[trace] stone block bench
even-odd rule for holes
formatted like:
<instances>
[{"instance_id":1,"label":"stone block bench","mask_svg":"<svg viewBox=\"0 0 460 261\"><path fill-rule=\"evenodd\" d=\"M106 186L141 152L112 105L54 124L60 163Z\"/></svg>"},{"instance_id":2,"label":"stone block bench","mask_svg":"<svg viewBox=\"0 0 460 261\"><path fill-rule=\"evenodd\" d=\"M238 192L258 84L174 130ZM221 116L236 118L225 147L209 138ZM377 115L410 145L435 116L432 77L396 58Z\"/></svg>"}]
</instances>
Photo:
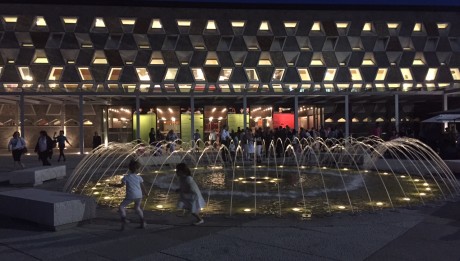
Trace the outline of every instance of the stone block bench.
<instances>
[{"instance_id":1,"label":"stone block bench","mask_svg":"<svg viewBox=\"0 0 460 261\"><path fill-rule=\"evenodd\" d=\"M44 166L29 168L13 171L9 173L9 184L26 184L35 186L43 184L43 180L44 181L55 179L63 179L66 175L66 165L61 165L57 166Z\"/></svg>"},{"instance_id":2,"label":"stone block bench","mask_svg":"<svg viewBox=\"0 0 460 261\"><path fill-rule=\"evenodd\" d=\"M54 231L72 226L81 221L91 219L96 217L96 203L93 198L86 196L53 191L43 190L31 188L22 189L0 192L0 215L21 219L33 222L38 224L45 228L50 229Z\"/></svg>"}]
</instances>

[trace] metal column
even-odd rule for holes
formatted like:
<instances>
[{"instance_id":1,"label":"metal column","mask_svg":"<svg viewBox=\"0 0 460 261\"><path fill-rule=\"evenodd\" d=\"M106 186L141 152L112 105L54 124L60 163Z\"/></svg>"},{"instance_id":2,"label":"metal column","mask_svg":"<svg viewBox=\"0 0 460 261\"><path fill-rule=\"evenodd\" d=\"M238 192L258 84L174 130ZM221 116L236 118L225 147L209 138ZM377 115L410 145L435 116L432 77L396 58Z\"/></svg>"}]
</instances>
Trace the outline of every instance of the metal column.
<instances>
[{"instance_id":1,"label":"metal column","mask_svg":"<svg viewBox=\"0 0 460 261\"><path fill-rule=\"evenodd\" d=\"M20 94L19 107L19 113L20 117L19 120L20 128L20 132L22 137L25 138L25 128L24 124L25 116L24 110L25 112L24 103L24 94L22 93Z\"/></svg>"},{"instance_id":2,"label":"metal column","mask_svg":"<svg viewBox=\"0 0 460 261\"><path fill-rule=\"evenodd\" d=\"M247 99L245 93L243 96L243 117L244 115L243 124L243 130L245 130L247 126Z\"/></svg>"},{"instance_id":3,"label":"metal column","mask_svg":"<svg viewBox=\"0 0 460 261\"><path fill-rule=\"evenodd\" d=\"M395 127L396 133L399 133L400 118L399 117L400 113L399 115L399 94L395 94Z\"/></svg>"},{"instance_id":4,"label":"metal column","mask_svg":"<svg viewBox=\"0 0 460 261\"><path fill-rule=\"evenodd\" d=\"M193 94L190 98L190 102L191 118L191 124L190 122L191 130L191 139L193 142L194 138L193 138L194 136L194 132L195 128L194 121L194 114L195 110L194 99Z\"/></svg>"},{"instance_id":5,"label":"metal column","mask_svg":"<svg viewBox=\"0 0 460 261\"><path fill-rule=\"evenodd\" d=\"M345 95L345 138L348 138L350 134L349 133L350 124L349 109L349 96L347 95Z\"/></svg>"},{"instance_id":6,"label":"metal column","mask_svg":"<svg viewBox=\"0 0 460 261\"><path fill-rule=\"evenodd\" d=\"M294 128L296 131L296 133L299 129L298 118L298 97L299 96L295 95L294 100Z\"/></svg>"},{"instance_id":7,"label":"metal column","mask_svg":"<svg viewBox=\"0 0 460 261\"><path fill-rule=\"evenodd\" d=\"M139 94L136 94L136 107L135 111L136 115L136 139L139 140L140 140L141 136L140 138L140 99Z\"/></svg>"},{"instance_id":8,"label":"metal column","mask_svg":"<svg viewBox=\"0 0 460 261\"><path fill-rule=\"evenodd\" d=\"M79 134L80 132L79 141L79 148L81 156L83 153L84 155L84 130L83 126L84 116L84 107L83 109L84 104L83 99L83 95L79 95Z\"/></svg>"},{"instance_id":9,"label":"metal column","mask_svg":"<svg viewBox=\"0 0 460 261\"><path fill-rule=\"evenodd\" d=\"M443 111L447 111L448 109L448 96L447 94L443 94ZM445 122L444 124L444 128L443 130L449 127L448 122Z\"/></svg>"}]
</instances>

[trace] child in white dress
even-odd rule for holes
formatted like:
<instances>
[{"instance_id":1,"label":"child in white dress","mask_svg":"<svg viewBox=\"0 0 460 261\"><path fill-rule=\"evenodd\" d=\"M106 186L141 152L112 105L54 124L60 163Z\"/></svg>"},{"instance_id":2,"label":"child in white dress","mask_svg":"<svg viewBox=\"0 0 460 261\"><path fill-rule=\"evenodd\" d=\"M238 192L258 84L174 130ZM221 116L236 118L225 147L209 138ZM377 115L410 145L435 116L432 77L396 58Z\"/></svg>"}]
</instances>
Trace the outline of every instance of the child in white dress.
<instances>
[{"instance_id":1,"label":"child in white dress","mask_svg":"<svg viewBox=\"0 0 460 261\"><path fill-rule=\"evenodd\" d=\"M147 224L144 218L143 211L140 206L143 195L147 196L148 195L147 191L144 186L142 177L138 175L139 164L136 160L131 160L128 167L129 169L129 173L123 177L121 181L122 183L117 185L120 187L126 186L126 194L125 198L121 203L119 207L122 225L121 230L124 230L125 226L129 222L126 218L126 208L131 202L135 203L134 209L140 218L141 223L140 228L145 228Z\"/></svg>"},{"instance_id":2,"label":"child in white dress","mask_svg":"<svg viewBox=\"0 0 460 261\"><path fill-rule=\"evenodd\" d=\"M197 220L193 225L199 225L204 223L204 219L199 216L201 209L205 207L205 202L200 190L191 175L191 171L185 163L179 163L176 167L176 174L179 179L179 184L180 188L175 191L180 192L180 197L177 206L180 209L188 210Z\"/></svg>"}]
</instances>

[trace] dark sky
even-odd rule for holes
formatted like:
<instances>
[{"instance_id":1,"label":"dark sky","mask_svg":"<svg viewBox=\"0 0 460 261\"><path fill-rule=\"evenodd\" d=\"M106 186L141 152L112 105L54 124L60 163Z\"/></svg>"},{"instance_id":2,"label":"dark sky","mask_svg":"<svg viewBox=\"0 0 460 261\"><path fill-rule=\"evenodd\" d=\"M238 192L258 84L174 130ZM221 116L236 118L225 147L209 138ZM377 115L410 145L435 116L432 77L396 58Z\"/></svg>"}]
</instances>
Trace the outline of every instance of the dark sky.
<instances>
[{"instance_id":1,"label":"dark sky","mask_svg":"<svg viewBox=\"0 0 460 261\"><path fill-rule=\"evenodd\" d=\"M460 6L460 0L163 0L162 2L182 2L195 3L199 2L204 3L235 3L272 4L305 4L307 5L311 4L320 5L379 5L392 6L396 5L415 6ZM146 2L157 2L159 1L153 0L140 0Z\"/></svg>"}]
</instances>

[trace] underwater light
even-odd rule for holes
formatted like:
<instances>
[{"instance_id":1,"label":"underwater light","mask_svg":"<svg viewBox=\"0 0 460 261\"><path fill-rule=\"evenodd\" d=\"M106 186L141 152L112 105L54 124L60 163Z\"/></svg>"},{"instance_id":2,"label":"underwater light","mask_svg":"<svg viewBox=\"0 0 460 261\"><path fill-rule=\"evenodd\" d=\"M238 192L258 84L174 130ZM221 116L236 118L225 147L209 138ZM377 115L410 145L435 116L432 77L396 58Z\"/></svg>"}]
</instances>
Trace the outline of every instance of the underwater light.
<instances>
[{"instance_id":1,"label":"underwater light","mask_svg":"<svg viewBox=\"0 0 460 261\"><path fill-rule=\"evenodd\" d=\"M165 207L162 205L156 205L156 208L161 209Z\"/></svg>"},{"instance_id":2,"label":"underwater light","mask_svg":"<svg viewBox=\"0 0 460 261\"><path fill-rule=\"evenodd\" d=\"M412 180L415 182L419 182L421 180L417 179Z\"/></svg>"},{"instance_id":3,"label":"underwater light","mask_svg":"<svg viewBox=\"0 0 460 261\"><path fill-rule=\"evenodd\" d=\"M265 177L263 177L263 179L267 180L271 178L267 176Z\"/></svg>"},{"instance_id":4,"label":"underwater light","mask_svg":"<svg viewBox=\"0 0 460 261\"><path fill-rule=\"evenodd\" d=\"M109 196L105 196L104 199L107 200L112 198Z\"/></svg>"},{"instance_id":5,"label":"underwater light","mask_svg":"<svg viewBox=\"0 0 460 261\"><path fill-rule=\"evenodd\" d=\"M159 171L157 170L155 171L153 172L155 173L159 173Z\"/></svg>"},{"instance_id":6,"label":"underwater light","mask_svg":"<svg viewBox=\"0 0 460 261\"><path fill-rule=\"evenodd\" d=\"M428 187L429 188L427 188L424 190L430 191L432 189Z\"/></svg>"},{"instance_id":7,"label":"underwater light","mask_svg":"<svg viewBox=\"0 0 460 261\"><path fill-rule=\"evenodd\" d=\"M345 209L347 207L340 205L342 206L338 206L339 209Z\"/></svg>"},{"instance_id":8,"label":"underwater light","mask_svg":"<svg viewBox=\"0 0 460 261\"><path fill-rule=\"evenodd\" d=\"M343 168L344 171L347 171L349 169L347 168Z\"/></svg>"},{"instance_id":9,"label":"underwater light","mask_svg":"<svg viewBox=\"0 0 460 261\"><path fill-rule=\"evenodd\" d=\"M410 198L406 197L404 197L403 200L406 201L410 201Z\"/></svg>"},{"instance_id":10,"label":"underwater light","mask_svg":"<svg viewBox=\"0 0 460 261\"><path fill-rule=\"evenodd\" d=\"M255 182L258 184L262 184L264 182L260 181Z\"/></svg>"},{"instance_id":11,"label":"underwater light","mask_svg":"<svg viewBox=\"0 0 460 261\"><path fill-rule=\"evenodd\" d=\"M322 169L327 169L327 167L322 167Z\"/></svg>"},{"instance_id":12,"label":"underwater light","mask_svg":"<svg viewBox=\"0 0 460 261\"><path fill-rule=\"evenodd\" d=\"M243 184L247 183L247 181L242 181Z\"/></svg>"},{"instance_id":13,"label":"underwater light","mask_svg":"<svg viewBox=\"0 0 460 261\"><path fill-rule=\"evenodd\" d=\"M242 180L244 179L241 177L237 179Z\"/></svg>"},{"instance_id":14,"label":"underwater light","mask_svg":"<svg viewBox=\"0 0 460 261\"><path fill-rule=\"evenodd\" d=\"M90 188L93 190L94 190L98 189L95 187Z\"/></svg>"},{"instance_id":15,"label":"underwater light","mask_svg":"<svg viewBox=\"0 0 460 261\"><path fill-rule=\"evenodd\" d=\"M285 166L281 165L280 164L279 168L283 168Z\"/></svg>"},{"instance_id":16,"label":"underwater light","mask_svg":"<svg viewBox=\"0 0 460 261\"><path fill-rule=\"evenodd\" d=\"M429 184L425 182L424 184L423 182L423 186L429 186Z\"/></svg>"},{"instance_id":17,"label":"underwater light","mask_svg":"<svg viewBox=\"0 0 460 261\"><path fill-rule=\"evenodd\" d=\"M384 204L381 202L376 202L377 207L378 206L382 206Z\"/></svg>"},{"instance_id":18,"label":"underwater light","mask_svg":"<svg viewBox=\"0 0 460 261\"><path fill-rule=\"evenodd\" d=\"M96 183L97 186L103 185L100 183Z\"/></svg>"},{"instance_id":19,"label":"underwater light","mask_svg":"<svg viewBox=\"0 0 460 261\"><path fill-rule=\"evenodd\" d=\"M407 176L402 175L399 177L404 178Z\"/></svg>"},{"instance_id":20,"label":"underwater light","mask_svg":"<svg viewBox=\"0 0 460 261\"><path fill-rule=\"evenodd\" d=\"M107 179L104 181L109 182L110 182L110 179Z\"/></svg>"},{"instance_id":21,"label":"underwater light","mask_svg":"<svg viewBox=\"0 0 460 261\"><path fill-rule=\"evenodd\" d=\"M234 182L239 182L240 180L239 179L235 179Z\"/></svg>"},{"instance_id":22,"label":"underwater light","mask_svg":"<svg viewBox=\"0 0 460 261\"><path fill-rule=\"evenodd\" d=\"M99 192L97 192L97 191L92 194L97 195L101 193Z\"/></svg>"},{"instance_id":23,"label":"underwater light","mask_svg":"<svg viewBox=\"0 0 460 261\"><path fill-rule=\"evenodd\" d=\"M422 192L418 194L421 196L425 196L427 194L423 192Z\"/></svg>"},{"instance_id":24,"label":"underwater light","mask_svg":"<svg viewBox=\"0 0 460 261\"><path fill-rule=\"evenodd\" d=\"M257 177L251 176L250 179L255 179Z\"/></svg>"},{"instance_id":25,"label":"underwater light","mask_svg":"<svg viewBox=\"0 0 460 261\"><path fill-rule=\"evenodd\" d=\"M251 212L251 209L247 208L242 211L246 212Z\"/></svg>"},{"instance_id":26,"label":"underwater light","mask_svg":"<svg viewBox=\"0 0 460 261\"><path fill-rule=\"evenodd\" d=\"M368 170L364 170L365 174L366 173L370 172Z\"/></svg>"},{"instance_id":27,"label":"underwater light","mask_svg":"<svg viewBox=\"0 0 460 261\"><path fill-rule=\"evenodd\" d=\"M300 212L302 210L298 208L292 208L292 210L296 212Z\"/></svg>"},{"instance_id":28,"label":"underwater light","mask_svg":"<svg viewBox=\"0 0 460 261\"><path fill-rule=\"evenodd\" d=\"M307 167L305 166L301 166L302 169L305 169Z\"/></svg>"},{"instance_id":29,"label":"underwater light","mask_svg":"<svg viewBox=\"0 0 460 261\"><path fill-rule=\"evenodd\" d=\"M382 175L389 175L388 172L383 172Z\"/></svg>"}]
</instances>

